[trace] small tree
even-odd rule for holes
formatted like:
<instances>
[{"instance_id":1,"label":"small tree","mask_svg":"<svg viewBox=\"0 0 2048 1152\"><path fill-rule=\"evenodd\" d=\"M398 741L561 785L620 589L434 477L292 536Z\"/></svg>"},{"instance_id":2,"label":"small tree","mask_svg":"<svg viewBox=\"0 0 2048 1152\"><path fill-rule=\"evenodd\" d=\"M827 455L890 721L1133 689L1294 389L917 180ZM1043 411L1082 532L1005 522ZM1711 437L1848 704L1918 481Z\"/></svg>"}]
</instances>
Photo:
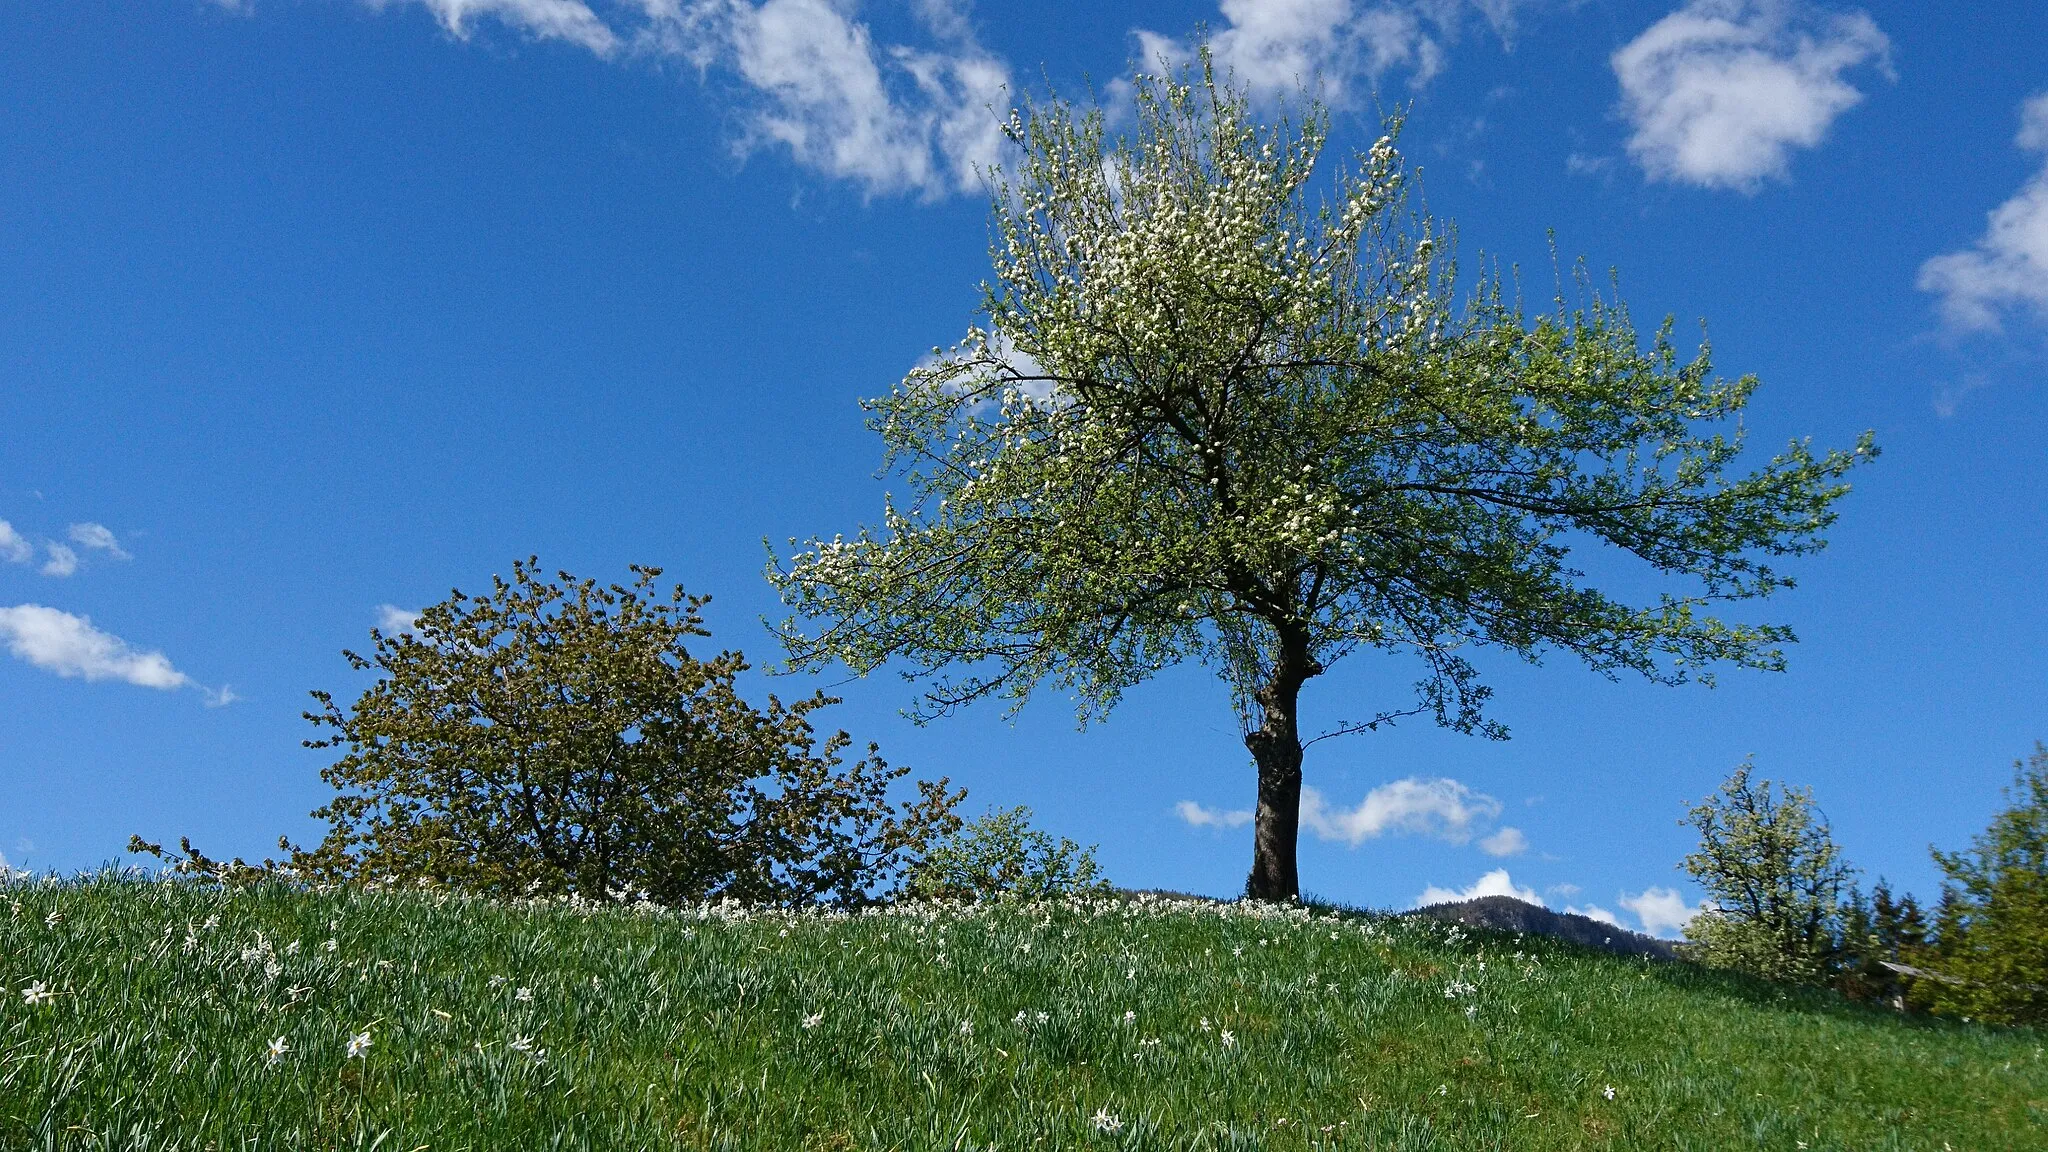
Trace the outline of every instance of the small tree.
<instances>
[{"instance_id":1,"label":"small tree","mask_svg":"<svg viewBox=\"0 0 2048 1152\"><path fill-rule=\"evenodd\" d=\"M1997 1023L2048 1024L2048 745L2038 744L2029 759L2015 763L2016 780L2006 794L2009 804L1965 852L1932 854L1946 875L1934 963L1949 980L1919 982L1935 1009Z\"/></svg>"},{"instance_id":2,"label":"small tree","mask_svg":"<svg viewBox=\"0 0 2048 1152\"><path fill-rule=\"evenodd\" d=\"M1818 550L1848 470L1873 447L1816 455L1798 441L1750 473L1730 471L1743 446L1739 419L1756 381L1715 379L1705 353L1681 363L1665 326L1646 349L1621 305L1599 300L1530 319L1493 278L1459 308L1441 229L1407 213L1394 125L1319 205L1307 190L1329 132L1320 107L1299 124L1258 125L1243 98L1207 70L1198 76L1136 77L1136 134L1111 140L1102 118L1054 99L1008 120L1022 168L993 198L995 282L983 288L986 322L867 406L911 498L885 504L880 528L798 546L769 572L795 612L783 635L795 667L842 662L860 675L891 665L927 682L919 719L991 696L1019 705L1044 681L1075 698L1082 723L1108 712L1128 689L1181 660L1209 663L1231 685L1258 783L1250 896L1294 900L1304 746L1418 712L1459 731L1506 736L1481 710L1489 694L1468 654L1486 646L1530 660L1560 649L1607 676L1631 671L1663 684L1710 678L1711 664L1778 670L1787 628L1722 621L1710 605L1765 596L1790 584L1773 558ZM1302 686L1354 651L1410 653L1423 671L1413 704L1365 708L1319 735L1305 735L1298 706ZM1595 588L1578 568L1580 549L1616 552L1676 586L1635 603Z\"/></svg>"},{"instance_id":3,"label":"small tree","mask_svg":"<svg viewBox=\"0 0 2048 1152\"><path fill-rule=\"evenodd\" d=\"M1845 905L1854 871L1843 859L1824 817L1817 811L1808 789L1776 788L1769 779L1753 783L1747 761L1710 797L1691 808L1687 822L1700 832L1700 850L1687 856L1682 865L1709 893L1709 907L1687 924L1688 951L1701 962L1775 980L1820 984L1832 975Z\"/></svg>"},{"instance_id":4,"label":"small tree","mask_svg":"<svg viewBox=\"0 0 2048 1152\"><path fill-rule=\"evenodd\" d=\"M1843 905L1834 986L1851 999L1886 1003L1903 1008L1912 997L1913 977L1888 965L1912 966L1922 962L1921 952L1929 939L1925 916L1913 895L1895 896L1886 880L1880 879L1867 902L1855 888Z\"/></svg>"},{"instance_id":5,"label":"small tree","mask_svg":"<svg viewBox=\"0 0 2048 1152\"><path fill-rule=\"evenodd\" d=\"M908 887L910 894L924 898L974 901L1002 897L1034 898L1107 892L1110 886L1102 878L1092 850L1031 826L1031 809L1020 806L988 813L936 845L911 870Z\"/></svg>"},{"instance_id":6,"label":"small tree","mask_svg":"<svg viewBox=\"0 0 2048 1152\"><path fill-rule=\"evenodd\" d=\"M898 808L887 795L908 769L886 765L872 744L856 763L843 763L844 731L818 744L807 716L834 701L822 693L786 706L772 695L763 711L740 698L734 681L747 666L738 651L699 661L685 647L687 638L708 636L699 611L708 597L657 593L658 568L635 567L630 587L559 575L548 583L530 558L481 597L455 592L395 635L373 630L371 654L344 653L353 667L379 676L346 712L324 691L307 719L332 733L307 745L343 751L322 775L340 794L313 814L331 824L323 844L291 861L312 879L421 882L492 894L577 894L597 901L631 894L670 904L725 897L754 902L860 901L893 884L933 839L957 829L957 794L942 781L918 781L918 799Z\"/></svg>"}]
</instances>

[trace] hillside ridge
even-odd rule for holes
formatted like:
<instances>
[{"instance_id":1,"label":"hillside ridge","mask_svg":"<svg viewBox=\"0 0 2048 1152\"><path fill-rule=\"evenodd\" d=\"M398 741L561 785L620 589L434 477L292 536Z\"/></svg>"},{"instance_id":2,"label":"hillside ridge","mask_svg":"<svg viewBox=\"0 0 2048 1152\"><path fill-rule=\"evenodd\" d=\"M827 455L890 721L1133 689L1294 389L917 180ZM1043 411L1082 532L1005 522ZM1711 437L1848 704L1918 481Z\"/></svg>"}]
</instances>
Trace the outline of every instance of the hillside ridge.
<instances>
[{"instance_id":1,"label":"hillside ridge","mask_svg":"<svg viewBox=\"0 0 2048 1152\"><path fill-rule=\"evenodd\" d=\"M1405 915L1480 928L1541 935L1625 956L1646 956L1663 960L1678 959L1674 942L1639 933L1575 913L1562 913L1508 896L1490 895L1463 901L1431 905L1411 911Z\"/></svg>"}]
</instances>

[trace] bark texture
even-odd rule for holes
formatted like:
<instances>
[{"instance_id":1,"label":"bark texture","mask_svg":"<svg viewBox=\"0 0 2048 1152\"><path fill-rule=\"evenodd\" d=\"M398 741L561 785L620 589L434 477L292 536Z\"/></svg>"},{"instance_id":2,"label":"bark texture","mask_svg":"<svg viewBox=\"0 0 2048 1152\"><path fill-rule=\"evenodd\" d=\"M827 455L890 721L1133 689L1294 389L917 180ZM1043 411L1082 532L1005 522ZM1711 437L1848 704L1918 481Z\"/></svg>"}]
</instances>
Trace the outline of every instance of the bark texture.
<instances>
[{"instance_id":1,"label":"bark texture","mask_svg":"<svg viewBox=\"0 0 2048 1152\"><path fill-rule=\"evenodd\" d=\"M1255 900L1298 901L1300 896L1297 856L1302 780L1303 747L1297 723L1297 704L1302 683L1322 670L1307 655L1306 644L1289 639L1282 642L1282 650L1269 682L1257 694L1261 724L1246 734L1245 741L1257 767L1258 779L1253 866L1246 885L1246 895Z\"/></svg>"}]
</instances>

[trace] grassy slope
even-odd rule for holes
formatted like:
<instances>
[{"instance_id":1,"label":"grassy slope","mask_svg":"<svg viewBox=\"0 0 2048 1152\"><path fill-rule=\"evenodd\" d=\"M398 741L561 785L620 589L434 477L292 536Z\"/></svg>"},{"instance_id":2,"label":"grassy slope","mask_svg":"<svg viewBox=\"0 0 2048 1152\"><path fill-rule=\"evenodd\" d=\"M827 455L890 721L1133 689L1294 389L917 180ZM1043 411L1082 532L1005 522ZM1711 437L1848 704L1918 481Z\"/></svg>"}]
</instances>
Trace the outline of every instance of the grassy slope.
<instances>
[{"instance_id":1,"label":"grassy slope","mask_svg":"<svg viewBox=\"0 0 2048 1152\"><path fill-rule=\"evenodd\" d=\"M411 895L311 895L268 887L239 892L106 878L0 889L0 1148L504 1150L534 1148L1647 1148L1975 1149L2048 1147L2048 1067L2040 1034L1910 1020L1677 966L1597 956L1545 941L1463 935L1442 927L1193 905L1101 905L977 911L905 910L856 918L721 917L505 906ZM370 1033L366 1060L346 1057L350 1035ZM39 980L56 998L30 1005L21 993ZM271 1064L265 1043L280 1035L290 1050Z\"/></svg>"}]
</instances>

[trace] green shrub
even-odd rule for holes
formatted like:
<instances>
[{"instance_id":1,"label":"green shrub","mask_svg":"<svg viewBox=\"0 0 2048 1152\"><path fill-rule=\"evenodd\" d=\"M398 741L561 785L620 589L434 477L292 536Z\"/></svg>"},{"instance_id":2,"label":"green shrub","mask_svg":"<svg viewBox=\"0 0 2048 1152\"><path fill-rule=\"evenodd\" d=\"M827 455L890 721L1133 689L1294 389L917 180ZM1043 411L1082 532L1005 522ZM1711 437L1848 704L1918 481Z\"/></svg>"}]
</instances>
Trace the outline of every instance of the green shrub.
<instances>
[{"instance_id":1,"label":"green shrub","mask_svg":"<svg viewBox=\"0 0 2048 1152\"><path fill-rule=\"evenodd\" d=\"M1917 984L1936 1010L1996 1023L2041 1025L2048 1022L2048 746L2038 744L2028 760L2015 764L2016 781L2007 794L2010 804L1964 853L1933 853L1947 877L1937 919L1937 941L1926 963L1948 979Z\"/></svg>"},{"instance_id":2,"label":"green shrub","mask_svg":"<svg viewBox=\"0 0 2048 1152\"><path fill-rule=\"evenodd\" d=\"M1751 766L1745 761L1714 795L1693 806L1686 821L1700 832L1700 850L1686 857L1683 867L1709 891L1709 907L1687 925L1688 955L1702 963L1774 980L1818 984L1833 975L1852 869L1844 860L1808 790L1774 786L1770 780L1751 783Z\"/></svg>"},{"instance_id":3,"label":"green shrub","mask_svg":"<svg viewBox=\"0 0 2048 1152\"><path fill-rule=\"evenodd\" d=\"M928 898L976 901L1005 897L1030 898L1109 891L1094 857L1094 847L1083 848L1067 838L1057 838L1031 825L1031 810L1025 806L989 812L936 845L911 872L908 887L912 895Z\"/></svg>"},{"instance_id":4,"label":"green shrub","mask_svg":"<svg viewBox=\"0 0 2048 1152\"><path fill-rule=\"evenodd\" d=\"M564 573L547 582L531 558L482 595L453 594L392 635L374 630L368 654L345 653L353 668L377 677L347 710L322 691L309 717L325 734L308 745L340 754L322 775L338 792L316 815L331 826L321 845L291 852L290 866L312 881L424 885L496 896L569 895L600 901L631 896L670 905L725 898L765 904L856 903L891 894L929 845L960 827L952 809L963 796L941 780L908 781L871 746L849 764L846 732L819 739L808 717L835 701L821 693L786 704L771 695L764 710L740 697L737 678L748 666L735 650L698 660L688 642L708 636L699 610L706 598L657 588L659 569L635 566L633 583L604 585ZM891 797L906 783L916 794L901 803Z\"/></svg>"}]
</instances>

